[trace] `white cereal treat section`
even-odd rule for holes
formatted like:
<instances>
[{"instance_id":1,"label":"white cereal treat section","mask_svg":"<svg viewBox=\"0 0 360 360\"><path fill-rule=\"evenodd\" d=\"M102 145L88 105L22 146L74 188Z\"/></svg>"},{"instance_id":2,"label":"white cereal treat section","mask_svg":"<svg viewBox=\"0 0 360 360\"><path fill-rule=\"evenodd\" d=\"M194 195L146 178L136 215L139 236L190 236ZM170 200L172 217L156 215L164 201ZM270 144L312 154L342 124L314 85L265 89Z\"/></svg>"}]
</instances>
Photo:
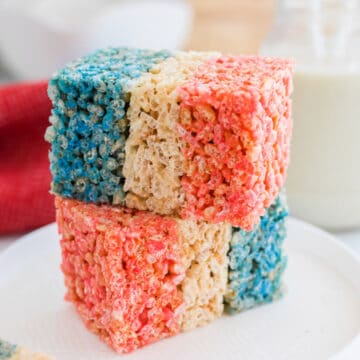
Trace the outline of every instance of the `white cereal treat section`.
<instances>
[{"instance_id":1,"label":"white cereal treat section","mask_svg":"<svg viewBox=\"0 0 360 360\"><path fill-rule=\"evenodd\" d=\"M21 347L15 352L9 360L54 360L54 358L43 354L37 353L33 353L31 352L25 348Z\"/></svg>"},{"instance_id":2,"label":"white cereal treat section","mask_svg":"<svg viewBox=\"0 0 360 360\"><path fill-rule=\"evenodd\" d=\"M127 193L126 200L127 207L153 211L163 215L175 214L184 202L184 195L180 181L184 173L185 161L182 151L182 145L176 126L179 116L180 100L176 89L189 80L198 66L208 58L218 56L218 53L178 52L175 56L169 58L157 65L149 72L143 75L131 88L131 99L127 114L130 124L130 131L125 148L126 155L123 170L125 180L124 189Z\"/></svg>"},{"instance_id":3,"label":"white cereal treat section","mask_svg":"<svg viewBox=\"0 0 360 360\"><path fill-rule=\"evenodd\" d=\"M212 224L203 222L188 220L178 220L180 241L182 242L186 272L185 278L179 287L185 302L185 308L180 321L182 331L187 331L198 327L203 326L221 316L223 312L223 299L226 289L228 269L228 263L227 254L231 237L231 226L226 224Z\"/></svg>"}]
</instances>

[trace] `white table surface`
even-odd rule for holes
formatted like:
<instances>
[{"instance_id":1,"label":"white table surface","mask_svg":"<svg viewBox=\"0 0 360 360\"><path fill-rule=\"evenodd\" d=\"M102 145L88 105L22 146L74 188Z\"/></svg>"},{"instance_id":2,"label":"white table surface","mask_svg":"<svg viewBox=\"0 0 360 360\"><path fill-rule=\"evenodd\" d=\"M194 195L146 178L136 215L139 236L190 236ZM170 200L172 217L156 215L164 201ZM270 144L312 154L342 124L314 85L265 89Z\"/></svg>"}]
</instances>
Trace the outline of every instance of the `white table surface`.
<instances>
[{"instance_id":1,"label":"white table surface","mask_svg":"<svg viewBox=\"0 0 360 360\"><path fill-rule=\"evenodd\" d=\"M357 231L342 232L332 233L332 234L342 241L347 246L352 249L360 255L360 229ZM21 236L26 235L24 234L16 234L18 235L4 236L0 236L0 254L9 246L17 241Z\"/></svg>"}]
</instances>

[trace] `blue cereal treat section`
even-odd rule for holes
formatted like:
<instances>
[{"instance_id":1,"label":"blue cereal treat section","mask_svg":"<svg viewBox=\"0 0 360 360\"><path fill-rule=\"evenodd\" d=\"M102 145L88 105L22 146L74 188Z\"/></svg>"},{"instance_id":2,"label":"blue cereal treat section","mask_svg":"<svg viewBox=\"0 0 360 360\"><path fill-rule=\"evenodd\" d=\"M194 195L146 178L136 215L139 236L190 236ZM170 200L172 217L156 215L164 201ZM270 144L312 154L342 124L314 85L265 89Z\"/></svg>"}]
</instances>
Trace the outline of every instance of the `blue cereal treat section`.
<instances>
[{"instance_id":1,"label":"blue cereal treat section","mask_svg":"<svg viewBox=\"0 0 360 360\"><path fill-rule=\"evenodd\" d=\"M226 310L231 313L240 311L251 308L257 305L270 302L281 295L281 276L286 266L287 259L284 253L282 246L284 240L286 236L286 229L285 222L288 212L284 195L280 195L276 200L273 205L268 208L265 215L261 217L260 224L255 227L252 231L248 232L238 228L233 228L232 238L228 255L229 261L228 287L225 297Z\"/></svg>"},{"instance_id":2,"label":"blue cereal treat section","mask_svg":"<svg viewBox=\"0 0 360 360\"><path fill-rule=\"evenodd\" d=\"M52 191L57 194L67 198L72 198L88 202L122 204L124 199L122 167L124 160L124 148L128 133L129 126L125 115L130 99L129 90L133 81L171 55L168 51L155 51L125 48L107 48L96 52L71 63L53 76L49 83L48 93L53 105L52 114L50 118L51 125L47 130L45 138L51 143L50 168L53 176Z\"/></svg>"},{"instance_id":3,"label":"blue cereal treat section","mask_svg":"<svg viewBox=\"0 0 360 360\"><path fill-rule=\"evenodd\" d=\"M17 350L17 346L9 343L5 341L0 339L0 360L10 359L16 352Z\"/></svg>"}]
</instances>

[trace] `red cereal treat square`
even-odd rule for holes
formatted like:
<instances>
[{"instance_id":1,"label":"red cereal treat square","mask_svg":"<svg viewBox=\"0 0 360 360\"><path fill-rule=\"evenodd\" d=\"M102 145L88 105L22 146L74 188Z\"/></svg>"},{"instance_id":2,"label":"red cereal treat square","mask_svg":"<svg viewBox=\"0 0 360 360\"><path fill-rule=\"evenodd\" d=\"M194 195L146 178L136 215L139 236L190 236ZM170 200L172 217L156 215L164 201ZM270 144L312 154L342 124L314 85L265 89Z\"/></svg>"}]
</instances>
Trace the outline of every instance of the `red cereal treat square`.
<instances>
[{"instance_id":1,"label":"red cereal treat square","mask_svg":"<svg viewBox=\"0 0 360 360\"><path fill-rule=\"evenodd\" d=\"M144 212L134 213L123 208L102 207L91 204L83 204L77 201L56 198L58 229L62 235L61 245L62 251L62 270L65 276L65 284L67 288L66 299L74 303L78 312L88 328L96 334L117 352L128 352L155 341L178 333L180 329L179 316L184 305L181 295L177 288L184 276L184 270L181 265L181 251L178 239L176 223L170 219Z\"/></svg>"},{"instance_id":2,"label":"red cereal treat square","mask_svg":"<svg viewBox=\"0 0 360 360\"><path fill-rule=\"evenodd\" d=\"M186 173L181 180L185 195L185 206L182 212L183 217L194 217L214 222L226 221L234 226L238 226L245 230L251 230L275 199L284 182L289 159L290 142L292 126L290 106L291 80L293 64L289 60L252 56L221 56L209 60L198 67L191 79L179 89L181 103L179 123L181 135L184 143L184 152L187 163Z\"/></svg>"}]
</instances>

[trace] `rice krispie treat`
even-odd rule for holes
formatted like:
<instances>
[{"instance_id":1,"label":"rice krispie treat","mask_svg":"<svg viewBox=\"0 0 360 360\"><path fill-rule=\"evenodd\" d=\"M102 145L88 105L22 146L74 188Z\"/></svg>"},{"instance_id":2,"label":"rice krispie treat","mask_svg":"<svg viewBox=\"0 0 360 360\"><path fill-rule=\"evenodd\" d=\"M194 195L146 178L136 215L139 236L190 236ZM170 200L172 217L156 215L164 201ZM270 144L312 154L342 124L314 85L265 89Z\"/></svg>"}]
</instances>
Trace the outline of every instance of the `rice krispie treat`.
<instances>
[{"instance_id":1,"label":"rice krispie treat","mask_svg":"<svg viewBox=\"0 0 360 360\"><path fill-rule=\"evenodd\" d=\"M127 352L169 336L205 325L219 317L223 312L224 298L229 312L236 312L272 300L280 294L281 275L287 263L281 246L285 235L284 220L287 213L280 198L268 209L259 226L250 233L223 223L217 224L187 220L119 207L101 206L58 197L56 201L59 230L61 234L62 264L67 290L66 299L73 302L87 327L118 352Z\"/></svg>"},{"instance_id":2,"label":"rice krispie treat","mask_svg":"<svg viewBox=\"0 0 360 360\"><path fill-rule=\"evenodd\" d=\"M260 304L269 303L281 295L281 286L282 274L286 266L287 259L284 253L282 244L286 236L286 227L285 222L288 212L284 194L281 194L261 218L260 224L255 227L252 231L248 232L238 228L232 228L232 234L230 248L228 255L229 261L229 269L227 290L225 296L226 309L230 312L237 312L248 309Z\"/></svg>"},{"instance_id":3,"label":"rice krispie treat","mask_svg":"<svg viewBox=\"0 0 360 360\"><path fill-rule=\"evenodd\" d=\"M142 211L136 211L120 207L99 206L57 197L56 201L58 226L61 234L62 266L67 290L66 299L73 302L87 327L118 352L128 352L155 341L208 323L221 315L223 311L223 296L226 290L228 267L227 253L230 241L231 229L227 224L210 224L162 216Z\"/></svg>"},{"instance_id":4,"label":"rice krispie treat","mask_svg":"<svg viewBox=\"0 0 360 360\"><path fill-rule=\"evenodd\" d=\"M72 63L55 75L49 84L49 93L54 105L52 120L53 125L47 132L47 139L52 143L51 166L53 177L52 191L61 196L89 202L125 205L140 210L149 210L159 214L179 216L185 219L205 220L214 223L226 222L248 231L256 224L275 199L284 182L288 163L291 128L290 103L292 63L286 60L248 56L226 56L216 53L155 52L120 48L103 50Z\"/></svg>"},{"instance_id":5,"label":"rice krispie treat","mask_svg":"<svg viewBox=\"0 0 360 360\"><path fill-rule=\"evenodd\" d=\"M54 358L52 358L42 354L30 352L30 351L23 347L16 345L10 343L1 339L0 340L0 360L50 360Z\"/></svg>"},{"instance_id":6,"label":"rice krispie treat","mask_svg":"<svg viewBox=\"0 0 360 360\"><path fill-rule=\"evenodd\" d=\"M224 56L219 53L154 51L124 48L107 48L73 62L53 76L49 84L49 94L54 106L46 136L51 145L52 192L56 194L57 222L61 236L62 266L67 290L66 299L73 302L85 325L116 351L125 353L153 342L207 324L222 315L225 304L229 312L237 312L274 299L281 294L281 276L287 261L282 248L285 231L286 204L280 192L284 184L288 163L292 125L290 104L292 63L286 60L253 56Z\"/></svg>"}]
</instances>

